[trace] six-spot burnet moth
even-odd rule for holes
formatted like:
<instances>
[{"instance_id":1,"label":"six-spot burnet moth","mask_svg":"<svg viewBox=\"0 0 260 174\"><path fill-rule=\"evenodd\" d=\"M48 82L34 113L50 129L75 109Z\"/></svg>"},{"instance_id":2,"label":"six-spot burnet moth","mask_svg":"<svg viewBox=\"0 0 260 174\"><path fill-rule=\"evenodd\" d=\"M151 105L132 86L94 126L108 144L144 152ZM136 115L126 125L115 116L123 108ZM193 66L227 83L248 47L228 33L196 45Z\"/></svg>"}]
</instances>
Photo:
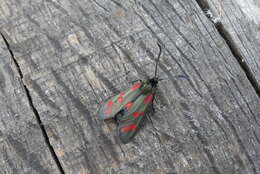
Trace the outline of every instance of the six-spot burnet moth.
<instances>
[{"instance_id":1,"label":"six-spot burnet moth","mask_svg":"<svg viewBox=\"0 0 260 174\"><path fill-rule=\"evenodd\" d=\"M102 120L113 118L116 120L117 126L117 133L119 138L122 143L128 143L132 139L139 128L140 124L144 117L147 110L154 100L154 96L156 91L157 85L160 80L157 76L157 68L159 60L161 53L161 47L158 43L159 48L159 52L155 67L155 74L153 78L144 81L140 81L134 84L129 88L105 102L101 106L98 111L98 115Z\"/></svg>"}]
</instances>

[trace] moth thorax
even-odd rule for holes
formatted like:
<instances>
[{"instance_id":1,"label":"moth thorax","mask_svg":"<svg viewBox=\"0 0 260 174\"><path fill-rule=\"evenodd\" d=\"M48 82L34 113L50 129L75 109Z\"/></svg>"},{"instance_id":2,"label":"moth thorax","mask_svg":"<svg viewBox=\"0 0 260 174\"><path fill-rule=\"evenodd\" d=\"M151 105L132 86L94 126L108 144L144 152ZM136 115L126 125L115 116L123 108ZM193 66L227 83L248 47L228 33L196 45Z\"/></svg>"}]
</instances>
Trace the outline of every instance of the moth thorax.
<instances>
[{"instance_id":1,"label":"moth thorax","mask_svg":"<svg viewBox=\"0 0 260 174\"><path fill-rule=\"evenodd\" d=\"M146 94L151 92L153 88L151 84L151 83L148 82L146 83L142 86L141 90L143 94Z\"/></svg>"}]
</instances>

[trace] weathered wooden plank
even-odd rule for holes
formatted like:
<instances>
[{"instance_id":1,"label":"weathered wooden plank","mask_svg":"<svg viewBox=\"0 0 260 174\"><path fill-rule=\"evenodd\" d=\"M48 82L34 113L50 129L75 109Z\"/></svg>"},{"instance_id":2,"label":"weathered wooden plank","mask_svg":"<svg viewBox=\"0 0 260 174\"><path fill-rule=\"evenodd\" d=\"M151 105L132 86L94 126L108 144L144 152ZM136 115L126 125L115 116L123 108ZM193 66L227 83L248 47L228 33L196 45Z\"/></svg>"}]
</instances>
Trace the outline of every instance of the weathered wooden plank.
<instances>
[{"instance_id":1,"label":"weathered wooden plank","mask_svg":"<svg viewBox=\"0 0 260 174\"><path fill-rule=\"evenodd\" d=\"M59 173L50 153L48 148L45 143L41 132L34 115L29 105L27 97L17 70L13 62L5 44L1 36L0 37L0 169L1 167L0 173L13 174L36 173L40 173L44 174L49 173Z\"/></svg>"},{"instance_id":2,"label":"weathered wooden plank","mask_svg":"<svg viewBox=\"0 0 260 174\"><path fill-rule=\"evenodd\" d=\"M260 61L259 57L260 53L260 17L259 19L260 11L260 6L259 1L253 0L244 1L242 0L197 0L200 1L205 1L208 5L204 8L209 8L213 13L213 18L219 18L219 22L222 24L223 28L228 35L231 44L241 57L244 63L247 63L249 69L255 77L256 80L259 86L260 84L260 67L259 69Z\"/></svg>"},{"instance_id":3,"label":"weathered wooden plank","mask_svg":"<svg viewBox=\"0 0 260 174\"><path fill-rule=\"evenodd\" d=\"M24 81L32 96L34 104L38 111L47 130L49 137L66 173L205 173L259 173L259 140L260 136L259 123L259 100L247 78L227 46L215 28L205 16L195 1L118 1L114 0L110 1L68 1L24 1L19 4L13 0L2 2L6 7L2 17L0 23L24 75ZM96 118L96 111L101 101L106 99L129 85L131 80L152 76L154 68L154 57L158 54L157 41L163 46L162 60L159 66L159 76L170 78L160 83L158 96L155 104L156 112L152 117L156 131L148 120L144 127L130 144L119 146L114 136L114 132L104 123ZM188 80L173 78L180 73L189 76Z\"/></svg>"},{"instance_id":4,"label":"weathered wooden plank","mask_svg":"<svg viewBox=\"0 0 260 174\"><path fill-rule=\"evenodd\" d=\"M242 11L246 16L247 14L248 19L254 23L259 26L260 22L260 2L257 0L241 1L243 0L236 0L237 3L240 7ZM257 35L258 37L259 40L259 35Z\"/></svg>"}]
</instances>

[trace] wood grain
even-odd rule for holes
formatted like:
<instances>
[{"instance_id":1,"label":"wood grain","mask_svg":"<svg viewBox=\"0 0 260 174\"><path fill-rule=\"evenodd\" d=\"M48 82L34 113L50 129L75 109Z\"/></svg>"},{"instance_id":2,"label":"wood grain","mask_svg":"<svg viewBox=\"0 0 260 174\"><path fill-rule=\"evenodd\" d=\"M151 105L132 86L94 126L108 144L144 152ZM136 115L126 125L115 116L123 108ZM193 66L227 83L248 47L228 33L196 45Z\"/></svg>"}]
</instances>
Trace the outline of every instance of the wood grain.
<instances>
[{"instance_id":1,"label":"wood grain","mask_svg":"<svg viewBox=\"0 0 260 174\"><path fill-rule=\"evenodd\" d=\"M195 0L183 1L176 0L148 1L91 0L63 1L33 1L1 0L5 7L1 12L0 26L8 41L24 77L23 82L29 90L34 106L37 110L45 127L52 145L66 173L175 173L179 174L208 173L219 173L256 174L260 172L259 148L260 138L259 123L260 101L248 79L224 40L198 5ZM144 126L131 143L124 145L119 143L115 136L114 125L108 124L97 119L96 112L100 103L130 85L133 80L151 77L154 72L154 59L158 52L157 41L164 47L159 68L159 76L167 79L159 84L155 105L155 113L150 113L156 130L148 119ZM189 79L177 79L175 75L186 75ZM252 48L245 46L246 50Z\"/></svg>"},{"instance_id":2,"label":"wood grain","mask_svg":"<svg viewBox=\"0 0 260 174\"><path fill-rule=\"evenodd\" d=\"M205 5L205 8L209 8L212 11L215 18L219 18L219 22L223 25L223 28L228 34L229 39L232 46L240 56L241 61L247 64L249 68L256 80L256 85L260 85L260 73L259 69L260 61L259 57L260 53L260 20L259 16L260 12L260 5L258 1L252 0L247 1L235 0L204 0L209 5Z\"/></svg>"},{"instance_id":3,"label":"wood grain","mask_svg":"<svg viewBox=\"0 0 260 174\"><path fill-rule=\"evenodd\" d=\"M11 173L15 174L22 173L59 173L46 145L43 138L40 130L30 106L21 80L17 70L2 37L0 37L0 149L1 153L0 158L0 166L1 170L0 173Z\"/></svg>"}]
</instances>

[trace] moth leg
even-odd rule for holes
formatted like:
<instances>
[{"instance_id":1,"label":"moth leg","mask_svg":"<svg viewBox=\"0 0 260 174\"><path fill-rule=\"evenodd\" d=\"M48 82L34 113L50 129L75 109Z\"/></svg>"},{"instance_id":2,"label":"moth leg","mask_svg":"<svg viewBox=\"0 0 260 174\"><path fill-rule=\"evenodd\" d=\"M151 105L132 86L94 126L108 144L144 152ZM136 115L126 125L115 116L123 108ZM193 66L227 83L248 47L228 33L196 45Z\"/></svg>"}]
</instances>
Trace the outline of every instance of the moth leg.
<instances>
[{"instance_id":1,"label":"moth leg","mask_svg":"<svg viewBox=\"0 0 260 174\"><path fill-rule=\"evenodd\" d=\"M155 128L153 129L157 131L158 130L154 125L152 120L149 114L147 115L152 125L152 127Z\"/></svg>"},{"instance_id":2,"label":"moth leg","mask_svg":"<svg viewBox=\"0 0 260 174\"><path fill-rule=\"evenodd\" d=\"M152 109L154 113L155 111L154 102L152 102Z\"/></svg>"},{"instance_id":3,"label":"moth leg","mask_svg":"<svg viewBox=\"0 0 260 174\"><path fill-rule=\"evenodd\" d=\"M154 102L155 100L155 95L152 101L151 107L153 112L155 112ZM154 125L152 120L149 114L148 113L148 117L154 129L157 130Z\"/></svg>"},{"instance_id":4,"label":"moth leg","mask_svg":"<svg viewBox=\"0 0 260 174\"><path fill-rule=\"evenodd\" d=\"M151 107L153 112L155 112L154 102L155 100L155 95L154 98L153 98Z\"/></svg>"}]
</instances>

